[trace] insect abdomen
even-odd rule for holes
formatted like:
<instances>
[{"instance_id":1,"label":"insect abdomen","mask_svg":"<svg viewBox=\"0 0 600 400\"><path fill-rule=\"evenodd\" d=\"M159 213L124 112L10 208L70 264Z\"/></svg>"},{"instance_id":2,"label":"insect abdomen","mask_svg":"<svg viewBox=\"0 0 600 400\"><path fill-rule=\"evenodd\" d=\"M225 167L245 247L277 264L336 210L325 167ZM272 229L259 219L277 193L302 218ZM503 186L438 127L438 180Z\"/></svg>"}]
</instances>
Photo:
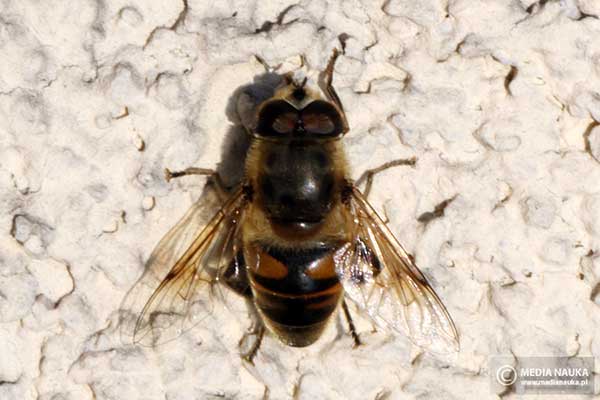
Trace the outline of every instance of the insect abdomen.
<instances>
[{"instance_id":1,"label":"insect abdomen","mask_svg":"<svg viewBox=\"0 0 600 400\"><path fill-rule=\"evenodd\" d=\"M322 246L311 249L302 249L268 248L259 244L246 247L245 256L255 302L266 324L286 343L293 346L306 346L317 340L326 325L328 319L336 308L342 293L342 287L336 275L333 259L335 248Z\"/></svg>"}]
</instances>

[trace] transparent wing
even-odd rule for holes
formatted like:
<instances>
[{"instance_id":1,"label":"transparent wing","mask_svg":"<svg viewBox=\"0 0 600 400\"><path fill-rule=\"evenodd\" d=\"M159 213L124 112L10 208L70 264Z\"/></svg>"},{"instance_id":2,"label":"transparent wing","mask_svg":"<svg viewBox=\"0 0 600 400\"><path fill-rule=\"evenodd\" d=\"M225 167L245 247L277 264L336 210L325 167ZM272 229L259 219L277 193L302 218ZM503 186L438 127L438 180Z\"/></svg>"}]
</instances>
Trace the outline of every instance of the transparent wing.
<instances>
[{"instance_id":1,"label":"transparent wing","mask_svg":"<svg viewBox=\"0 0 600 400\"><path fill-rule=\"evenodd\" d=\"M348 243L337 253L336 266L347 296L379 326L402 332L415 344L432 352L442 354L459 350L458 334L451 318L444 306L421 272L381 219L356 188L352 188L352 192L348 204L350 230L352 234L352 241Z\"/></svg>"},{"instance_id":2,"label":"transparent wing","mask_svg":"<svg viewBox=\"0 0 600 400\"><path fill-rule=\"evenodd\" d=\"M167 342L174 339L203 320L212 311L215 285L219 282L219 273L231 263L236 261L235 255L239 250L240 242L239 238L240 224L245 204L245 197L241 189L236 190L215 214L214 207L217 200L214 192L202 197L159 243L148 260L145 272L127 295L122 305L120 315L121 335L124 340L150 346ZM212 210L213 218L205 217ZM182 243L187 244L186 248L182 248Z\"/></svg>"}]
</instances>

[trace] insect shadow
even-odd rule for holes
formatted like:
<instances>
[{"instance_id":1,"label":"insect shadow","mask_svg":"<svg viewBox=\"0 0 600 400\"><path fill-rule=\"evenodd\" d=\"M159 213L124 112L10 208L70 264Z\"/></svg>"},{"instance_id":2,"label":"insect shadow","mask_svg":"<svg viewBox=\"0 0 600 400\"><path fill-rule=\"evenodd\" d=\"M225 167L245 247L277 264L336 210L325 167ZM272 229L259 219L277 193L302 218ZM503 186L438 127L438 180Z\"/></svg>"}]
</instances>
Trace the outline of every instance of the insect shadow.
<instances>
[{"instance_id":1,"label":"insect shadow","mask_svg":"<svg viewBox=\"0 0 600 400\"><path fill-rule=\"evenodd\" d=\"M274 95L275 90L283 81L283 76L273 72L267 72L254 77L253 83L243 85L237 88L229 98L225 111L226 116L232 124L226 133L223 141L221 159L217 166L216 171L223 181L226 188L230 190L238 185L243 178L246 156L252 139L248 130L255 125L255 112L258 105Z\"/></svg>"},{"instance_id":2,"label":"insect shadow","mask_svg":"<svg viewBox=\"0 0 600 400\"><path fill-rule=\"evenodd\" d=\"M173 297L168 293L159 299L154 299L156 288L173 272L169 270L184 253L196 238L200 230L220 208L232 190L238 187L244 176L245 161L251 142L250 131L255 123L256 107L268 98L272 97L276 89L283 82L283 76L274 72L266 72L254 77L253 82L238 87L229 98L225 110L225 115L231 124L224 136L221 148L221 158L214 169L192 167L185 170L173 172L165 165L165 176L167 180L186 175L208 175L207 183L197 201L157 244L144 266L144 272L124 297L119 310L119 329L122 343L128 345L133 343L153 347L175 339L211 314L215 295L223 300L223 291L228 289L215 288L203 298L194 295L193 288L183 290L179 287L175 288ZM247 309L253 323L240 341L239 345L242 358L251 362L260 344L264 330L254 304L246 298ZM169 307L162 307L160 311L153 312L147 308L151 301L164 302L173 301L172 310L182 310L176 306L178 302L186 302L190 304L184 308L191 315L196 315L193 320L183 319L180 311L168 312ZM217 269L204 268L214 280L217 276ZM150 321L143 321L139 316L150 311Z\"/></svg>"}]
</instances>

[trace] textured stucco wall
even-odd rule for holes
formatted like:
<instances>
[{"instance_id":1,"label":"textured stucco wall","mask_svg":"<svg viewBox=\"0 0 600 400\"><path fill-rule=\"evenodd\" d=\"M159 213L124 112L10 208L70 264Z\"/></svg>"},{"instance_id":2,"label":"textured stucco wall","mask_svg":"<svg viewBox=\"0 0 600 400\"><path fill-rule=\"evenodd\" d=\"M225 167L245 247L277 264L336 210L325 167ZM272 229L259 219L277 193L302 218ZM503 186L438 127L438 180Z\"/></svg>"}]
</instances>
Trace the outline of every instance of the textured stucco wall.
<instances>
[{"instance_id":1,"label":"textured stucco wall","mask_svg":"<svg viewBox=\"0 0 600 400\"><path fill-rule=\"evenodd\" d=\"M19 1L0 1L0 399L199 399L203 398L452 399L516 398L513 393L492 393L487 374L489 355L600 355L600 257L600 103L600 2L593 0L545 1L518 0L256 1L153 0ZM461 336L461 352L455 357L441 358L422 353L403 338L371 332L371 324L357 320L364 346L354 350L344 324L336 319L319 343L305 349L289 349L267 336L252 368L241 363L236 346L248 323L247 315L221 309L200 327L176 341L153 349L122 344L115 326L120 301L139 276L154 245L201 194L205 179L190 177L168 183L163 180L163 168L214 167L220 160L225 136L236 119L234 94L264 71L254 54L285 70L297 68L303 53L311 73L323 68L333 47L346 48L337 65L335 81L352 129L345 139L354 177L389 160L416 157L416 166L392 168L376 176L370 200L389 217L389 224L431 281L453 316ZM418 218L452 197L443 214L425 224Z\"/></svg>"}]
</instances>

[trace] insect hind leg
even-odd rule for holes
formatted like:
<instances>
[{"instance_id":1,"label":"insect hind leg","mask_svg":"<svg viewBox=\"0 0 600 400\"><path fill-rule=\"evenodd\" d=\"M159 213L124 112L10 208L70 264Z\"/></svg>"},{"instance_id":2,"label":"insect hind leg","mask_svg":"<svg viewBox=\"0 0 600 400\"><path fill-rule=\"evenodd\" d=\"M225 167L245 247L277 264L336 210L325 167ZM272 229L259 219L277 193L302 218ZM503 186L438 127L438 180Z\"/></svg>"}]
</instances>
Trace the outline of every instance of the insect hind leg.
<instances>
[{"instance_id":1,"label":"insect hind leg","mask_svg":"<svg viewBox=\"0 0 600 400\"><path fill-rule=\"evenodd\" d=\"M262 343L265 332L265 326L253 305L249 305L253 308L253 322L251 326L244 334L237 344L240 349L240 355L243 360L251 364L254 364L254 359Z\"/></svg>"},{"instance_id":2,"label":"insect hind leg","mask_svg":"<svg viewBox=\"0 0 600 400\"><path fill-rule=\"evenodd\" d=\"M240 352L241 358L251 364L259 349L265 332L265 328L261 318L257 311L255 306L252 301L252 294L246 270L246 266L241 249L223 272L220 278L227 287L247 300L247 304L253 322L251 326L239 340L238 345Z\"/></svg>"},{"instance_id":3,"label":"insect hind leg","mask_svg":"<svg viewBox=\"0 0 600 400\"><path fill-rule=\"evenodd\" d=\"M344 315L348 324L350 333L354 341L354 348L356 348L361 345L362 345L362 343L357 332L352 318L346 302L343 299L342 303L342 307L344 312Z\"/></svg>"}]
</instances>

